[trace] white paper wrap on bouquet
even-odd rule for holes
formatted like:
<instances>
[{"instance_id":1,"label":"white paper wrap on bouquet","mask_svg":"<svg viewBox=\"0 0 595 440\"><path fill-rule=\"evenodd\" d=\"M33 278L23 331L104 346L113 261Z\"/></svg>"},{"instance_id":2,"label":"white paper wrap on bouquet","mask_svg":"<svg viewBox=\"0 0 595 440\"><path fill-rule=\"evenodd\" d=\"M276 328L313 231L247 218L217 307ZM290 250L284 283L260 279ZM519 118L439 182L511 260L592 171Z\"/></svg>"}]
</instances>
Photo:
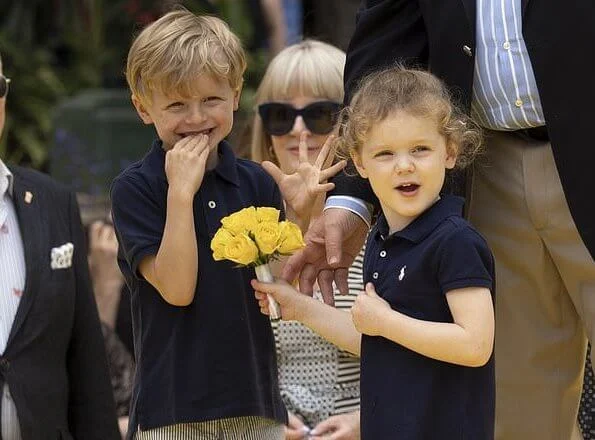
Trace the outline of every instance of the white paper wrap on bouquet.
<instances>
[{"instance_id":1,"label":"white paper wrap on bouquet","mask_svg":"<svg viewBox=\"0 0 595 440\"><path fill-rule=\"evenodd\" d=\"M263 264L254 267L257 279L262 282L274 282L274 279L268 264ZM279 305L274 299L274 298L267 294L268 301L269 315L270 319L275 321L281 319L281 310Z\"/></svg>"}]
</instances>

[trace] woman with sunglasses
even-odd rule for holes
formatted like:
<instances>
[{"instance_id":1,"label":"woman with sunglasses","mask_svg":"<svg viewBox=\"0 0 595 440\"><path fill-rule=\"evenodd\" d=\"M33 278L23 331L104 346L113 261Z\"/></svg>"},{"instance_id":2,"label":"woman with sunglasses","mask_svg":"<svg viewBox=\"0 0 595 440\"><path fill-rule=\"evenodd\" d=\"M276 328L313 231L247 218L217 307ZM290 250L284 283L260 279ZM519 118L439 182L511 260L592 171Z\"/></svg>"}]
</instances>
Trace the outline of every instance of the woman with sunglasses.
<instances>
[{"instance_id":1,"label":"woman with sunglasses","mask_svg":"<svg viewBox=\"0 0 595 440\"><path fill-rule=\"evenodd\" d=\"M306 142L309 162L314 163L323 145L333 130L343 98L343 72L345 53L333 46L314 40L308 40L285 48L272 60L256 93L257 110L254 116L251 151L252 159L258 162L269 161L274 163L286 174L294 173L299 164L299 142ZM286 429L286 440L328 438L348 440L359 438L359 359L329 343L298 322L292 321L273 322L277 351L281 393L289 414L289 424ZM351 307L357 295L364 290L361 277L363 254L359 254L349 272L350 294L335 296L335 307L347 310ZM312 218L321 213L324 202L324 194L316 201Z\"/></svg>"}]
</instances>

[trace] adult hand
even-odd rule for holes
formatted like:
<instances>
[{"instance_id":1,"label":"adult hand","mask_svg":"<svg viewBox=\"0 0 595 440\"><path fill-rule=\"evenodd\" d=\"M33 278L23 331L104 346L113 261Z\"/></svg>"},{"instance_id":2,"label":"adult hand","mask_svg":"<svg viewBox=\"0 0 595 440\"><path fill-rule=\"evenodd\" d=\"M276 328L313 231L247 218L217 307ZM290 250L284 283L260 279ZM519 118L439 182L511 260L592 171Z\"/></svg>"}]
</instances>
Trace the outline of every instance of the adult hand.
<instances>
[{"instance_id":1,"label":"adult hand","mask_svg":"<svg viewBox=\"0 0 595 440\"><path fill-rule=\"evenodd\" d=\"M358 295L351 309L352 319L357 331L363 334L374 336L381 335L380 323L384 322L385 313L392 310L388 303L376 293L373 283L368 282L365 287L365 292Z\"/></svg>"},{"instance_id":2,"label":"adult hand","mask_svg":"<svg viewBox=\"0 0 595 440\"><path fill-rule=\"evenodd\" d=\"M355 411L350 413L332 416L318 424L310 433L310 440L360 440L360 411Z\"/></svg>"},{"instance_id":3,"label":"adult hand","mask_svg":"<svg viewBox=\"0 0 595 440\"><path fill-rule=\"evenodd\" d=\"M303 422L299 417L288 411L288 424L285 428L285 440L306 440L309 430L309 429Z\"/></svg>"},{"instance_id":4,"label":"adult hand","mask_svg":"<svg viewBox=\"0 0 595 440\"><path fill-rule=\"evenodd\" d=\"M309 220L317 197L334 188L334 183L327 183L328 178L332 177L345 167L346 161L342 160L331 166L329 162L334 156L333 142L334 136L330 134L319 153L313 165L309 161L308 156L307 133L303 132L300 137L299 146L298 166L294 173L286 174L276 165L268 160L262 163L263 168L268 172L278 185L283 199L289 208L294 211L299 218Z\"/></svg>"},{"instance_id":5,"label":"adult hand","mask_svg":"<svg viewBox=\"0 0 595 440\"><path fill-rule=\"evenodd\" d=\"M317 279L325 303L333 305L333 280L342 294L348 294L349 290L347 281L348 269L355 259L362 247L369 229L365 222L358 216L350 211L340 208L331 208L324 211L322 215L313 221L304 237L306 247L290 257L283 268L282 277L291 282L299 276L299 286L302 293L312 295L314 283Z\"/></svg>"}]
</instances>

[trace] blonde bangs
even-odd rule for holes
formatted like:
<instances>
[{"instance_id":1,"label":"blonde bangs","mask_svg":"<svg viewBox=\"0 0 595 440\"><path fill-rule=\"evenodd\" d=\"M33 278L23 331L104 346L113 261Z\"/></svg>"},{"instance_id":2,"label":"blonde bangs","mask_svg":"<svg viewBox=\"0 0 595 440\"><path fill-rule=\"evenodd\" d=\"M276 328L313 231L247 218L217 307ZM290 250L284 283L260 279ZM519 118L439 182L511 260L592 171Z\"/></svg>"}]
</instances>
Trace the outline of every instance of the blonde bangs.
<instances>
[{"instance_id":1,"label":"blonde bangs","mask_svg":"<svg viewBox=\"0 0 595 440\"><path fill-rule=\"evenodd\" d=\"M290 100L295 97L300 96L343 102L343 72L345 61L345 53L332 45L315 40L306 40L282 50L270 63L256 93L255 100L256 106L265 102ZM251 159L259 163L266 160L278 162L271 152L271 138L265 131L259 115L255 108L252 130L251 149Z\"/></svg>"},{"instance_id":2,"label":"blonde bangs","mask_svg":"<svg viewBox=\"0 0 595 440\"><path fill-rule=\"evenodd\" d=\"M306 96L318 98L323 98L339 102L343 101L343 71L345 60L345 53L331 45L313 40L307 40L296 45L288 47L278 54L269 66L258 90L256 98L258 104L269 101L290 99L296 96Z\"/></svg>"},{"instance_id":3,"label":"blonde bangs","mask_svg":"<svg viewBox=\"0 0 595 440\"><path fill-rule=\"evenodd\" d=\"M169 13L143 30L131 47L128 59L126 76L132 92L143 101L150 101L151 93L156 91L168 96L177 95L186 97L195 96L196 78L207 73L218 80L226 80L234 90L241 86L246 64L245 54L239 40L222 20L209 16L196 16L184 10Z\"/></svg>"}]
</instances>

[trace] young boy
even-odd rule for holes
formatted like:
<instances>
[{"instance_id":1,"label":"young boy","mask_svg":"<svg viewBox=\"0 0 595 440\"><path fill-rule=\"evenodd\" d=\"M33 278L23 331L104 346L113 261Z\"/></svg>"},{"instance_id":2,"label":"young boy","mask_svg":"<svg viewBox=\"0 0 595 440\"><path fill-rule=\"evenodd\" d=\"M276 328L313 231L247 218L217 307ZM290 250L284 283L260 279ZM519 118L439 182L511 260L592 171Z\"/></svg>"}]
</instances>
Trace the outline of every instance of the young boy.
<instances>
[{"instance_id":1,"label":"young boy","mask_svg":"<svg viewBox=\"0 0 595 440\"><path fill-rule=\"evenodd\" d=\"M211 256L210 241L220 225L221 218L247 206L281 207L281 197L275 182L255 163L235 158L231 148L224 139L231 131L234 111L238 106L246 62L240 42L222 21L214 17L196 16L184 10L169 13L143 30L135 40L129 52L126 73L134 105L144 123L154 124L159 137L145 157L118 176L112 185L113 220L120 246L119 263L131 291L136 358L138 362L131 405L129 439L215 438L220 439L282 439L287 416L279 394L273 337L268 319L260 313L250 285L254 270L236 268L232 262L215 262Z\"/></svg>"}]
</instances>

